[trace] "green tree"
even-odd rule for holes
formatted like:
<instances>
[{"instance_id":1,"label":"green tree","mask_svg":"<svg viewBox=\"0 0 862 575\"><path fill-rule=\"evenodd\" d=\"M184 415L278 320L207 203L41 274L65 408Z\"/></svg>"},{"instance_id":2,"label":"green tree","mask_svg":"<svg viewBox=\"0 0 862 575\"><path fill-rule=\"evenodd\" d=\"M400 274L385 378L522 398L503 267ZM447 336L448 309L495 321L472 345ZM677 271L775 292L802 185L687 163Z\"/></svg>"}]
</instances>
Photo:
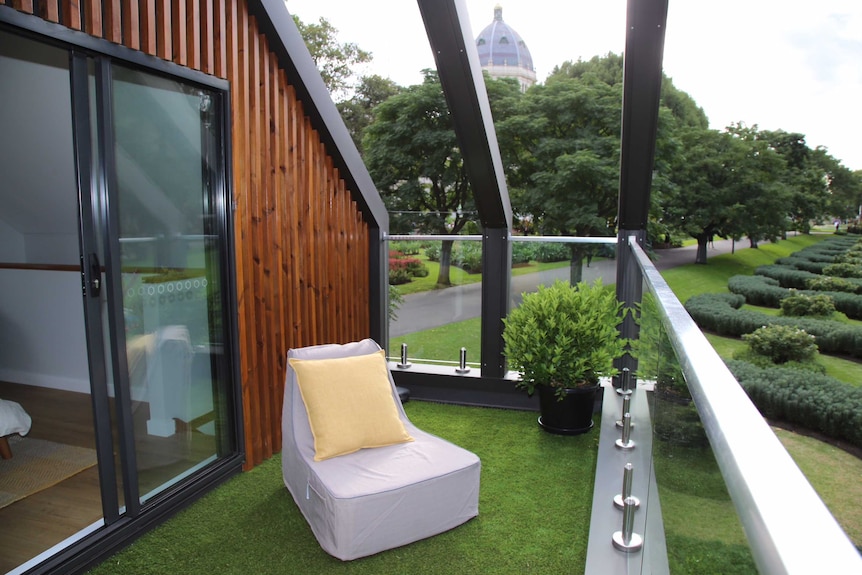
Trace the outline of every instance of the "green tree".
<instances>
[{"instance_id":1,"label":"green tree","mask_svg":"<svg viewBox=\"0 0 862 575\"><path fill-rule=\"evenodd\" d=\"M335 100L343 96L353 87L351 82L354 74L352 67L363 63L370 62L372 58L371 54L361 49L354 43L339 43L337 39L338 30L329 23L325 18L321 17L317 23L303 23L297 15L293 15L293 19L311 54L312 58L317 66L326 85Z\"/></svg>"},{"instance_id":2,"label":"green tree","mask_svg":"<svg viewBox=\"0 0 862 575\"><path fill-rule=\"evenodd\" d=\"M694 127L708 129L708 119L702 108L698 106L693 98L687 93L675 87L673 83L672 79L662 74L661 106L667 108L679 126Z\"/></svg>"},{"instance_id":3,"label":"green tree","mask_svg":"<svg viewBox=\"0 0 862 575\"><path fill-rule=\"evenodd\" d=\"M579 59L575 62L567 61L553 68L549 78L557 77L580 78L589 76L610 86L621 84L623 80L623 56L610 52L604 56L595 56L587 61Z\"/></svg>"},{"instance_id":4,"label":"green tree","mask_svg":"<svg viewBox=\"0 0 862 575\"><path fill-rule=\"evenodd\" d=\"M391 215L390 228L397 233L416 231L437 234L458 234L470 219L474 210L474 202L446 102L436 73L426 69L424 83L409 87L375 107L375 120L366 128L362 143L369 172L376 183ZM440 268L437 284L441 286L451 285L450 272L452 241L444 241L441 247Z\"/></svg>"},{"instance_id":5,"label":"green tree","mask_svg":"<svg viewBox=\"0 0 862 575\"><path fill-rule=\"evenodd\" d=\"M804 134L777 130L775 131L761 131L757 137L766 141L770 147L784 159L786 166L781 178L790 195L787 207L788 216L793 223L793 228L807 234L810 230L811 221L821 219L826 214L828 198L827 180L823 169L814 159L812 150L807 146Z\"/></svg>"},{"instance_id":6,"label":"green tree","mask_svg":"<svg viewBox=\"0 0 862 575\"><path fill-rule=\"evenodd\" d=\"M376 75L362 76L353 94L349 99L340 102L336 105L358 149L362 153L362 140L365 129L372 123L374 115L374 109L389 98L399 93L403 89L390 79Z\"/></svg>"},{"instance_id":7,"label":"green tree","mask_svg":"<svg viewBox=\"0 0 862 575\"><path fill-rule=\"evenodd\" d=\"M857 217L859 207L862 203L862 178L859 171L853 172L838 160L829 154L825 148L819 147L813 153L813 160L823 171L826 183L828 200L826 208L830 215L845 220Z\"/></svg>"},{"instance_id":8,"label":"green tree","mask_svg":"<svg viewBox=\"0 0 862 575\"><path fill-rule=\"evenodd\" d=\"M421 232L437 234L459 234L474 219L475 203L439 78L435 71L425 70L424 83L405 88L373 108L373 121L365 128L362 143L366 164L390 213L390 228L397 233ZM493 118L504 117L512 111L520 94L517 82L512 80L493 80L486 76L486 87ZM437 285L451 286L450 275L452 241L442 242ZM506 148L507 142L500 142L501 148Z\"/></svg>"},{"instance_id":9,"label":"green tree","mask_svg":"<svg viewBox=\"0 0 862 575\"><path fill-rule=\"evenodd\" d=\"M663 75L654 164L654 174L651 189L650 213L648 232L652 239L667 236L674 231L673 224L665 219L661 209L663 197L672 194L671 167L680 149L679 130L686 128L706 129L708 125L707 117L703 111L688 94L676 88L671 79ZM597 56L587 61L567 62L555 67L547 82L549 84L561 78L569 78L584 82L599 82L618 89L622 85L624 60L622 55L609 53L604 56ZM621 108L617 106L611 109L614 133L619 133ZM613 185L614 195L618 194L618 168ZM521 205L517 194L513 199L513 207ZM605 234L613 234L612 224ZM570 209L580 209L576 204ZM612 184L608 184L609 193Z\"/></svg>"},{"instance_id":10,"label":"green tree","mask_svg":"<svg viewBox=\"0 0 862 575\"><path fill-rule=\"evenodd\" d=\"M686 128L679 131L681 146L671 166L669 193L662 197L662 214L668 224L698 240L696 263L707 263L707 244L714 235L738 238L747 234L755 247L758 239L778 237L784 229L788 196L779 178L785 164L779 155L768 147L767 142L755 138L756 130L737 125L725 131Z\"/></svg>"},{"instance_id":11,"label":"green tree","mask_svg":"<svg viewBox=\"0 0 862 575\"><path fill-rule=\"evenodd\" d=\"M730 193L732 173L726 166L726 161L736 146L736 140L726 133L707 129L689 128L680 132L681 149L671 167L670 179L672 183L662 198L662 217L672 229L678 230L698 240L696 263L706 263L706 250L709 240L715 235L726 235L733 217L733 208L737 198Z\"/></svg>"},{"instance_id":12,"label":"green tree","mask_svg":"<svg viewBox=\"0 0 862 575\"><path fill-rule=\"evenodd\" d=\"M787 167L783 157L774 150L763 136L756 125L751 127L738 123L727 128L727 132L745 144L739 149L744 153L736 158L736 164L730 164L731 169L735 171L733 185L737 186L738 201L733 222L729 229L730 233L735 237L744 235L748 237L751 247L756 248L759 241L764 239L773 241L784 235L788 226L788 210L792 197L790 190L783 179L787 172Z\"/></svg>"},{"instance_id":13,"label":"green tree","mask_svg":"<svg viewBox=\"0 0 862 575\"><path fill-rule=\"evenodd\" d=\"M595 56L589 60L567 61L553 69L549 78L564 77L580 79L590 77L609 85L614 86L623 82L624 65L624 56L610 52L604 56ZM671 79L662 73L662 85L660 105L668 109L678 125L704 128L708 128L708 120L704 112L689 94L676 88Z\"/></svg>"},{"instance_id":14,"label":"green tree","mask_svg":"<svg viewBox=\"0 0 862 575\"><path fill-rule=\"evenodd\" d=\"M509 161L517 169L508 169L507 176L510 190L514 188L513 201L516 213L529 214L540 233L585 236L613 236L618 201L621 95L621 84L610 85L590 74L577 78L560 75L549 78L546 84L534 86L520 99L516 113L497 124L499 139L516 143ZM572 270L571 283L576 284L581 278L581 265L587 249L581 244L571 244Z\"/></svg>"}]
</instances>

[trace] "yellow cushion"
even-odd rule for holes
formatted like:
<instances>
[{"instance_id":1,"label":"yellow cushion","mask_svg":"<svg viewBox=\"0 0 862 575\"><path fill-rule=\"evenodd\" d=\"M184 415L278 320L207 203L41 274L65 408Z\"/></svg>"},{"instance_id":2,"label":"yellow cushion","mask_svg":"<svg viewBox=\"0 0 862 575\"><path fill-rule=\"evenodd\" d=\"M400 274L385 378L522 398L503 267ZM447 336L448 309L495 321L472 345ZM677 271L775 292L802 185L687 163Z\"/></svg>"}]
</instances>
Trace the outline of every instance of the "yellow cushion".
<instances>
[{"instance_id":1,"label":"yellow cushion","mask_svg":"<svg viewBox=\"0 0 862 575\"><path fill-rule=\"evenodd\" d=\"M314 439L316 461L355 452L362 448L380 447L413 440L404 427L393 397L384 350L372 354L331 359L313 360L289 359L289 363L296 373L299 389L308 414L311 429Z\"/></svg>"}]
</instances>

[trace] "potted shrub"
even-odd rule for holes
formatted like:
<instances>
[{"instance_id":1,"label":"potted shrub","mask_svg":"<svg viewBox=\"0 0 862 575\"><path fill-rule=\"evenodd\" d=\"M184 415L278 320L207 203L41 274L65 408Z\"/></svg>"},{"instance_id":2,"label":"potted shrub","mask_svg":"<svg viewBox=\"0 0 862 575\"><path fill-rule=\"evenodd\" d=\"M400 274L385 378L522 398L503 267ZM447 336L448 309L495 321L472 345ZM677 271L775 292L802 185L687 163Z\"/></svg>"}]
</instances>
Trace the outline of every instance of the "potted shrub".
<instances>
[{"instance_id":1,"label":"potted shrub","mask_svg":"<svg viewBox=\"0 0 862 575\"><path fill-rule=\"evenodd\" d=\"M567 282L557 281L551 287L539 286L538 291L524 295L521 305L510 312L504 323L505 352L511 369L519 371L521 375L517 385L531 395L538 390L541 413L539 423L546 431L563 434L584 433L592 427L593 406L599 389L599 377L615 375L614 359L624 354L626 343L619 335L618 328L624 317L622 304L616 300L615 292L604 287L599 279L592 284L581 282L573 287Z\"/></svg>"}]
</instances>

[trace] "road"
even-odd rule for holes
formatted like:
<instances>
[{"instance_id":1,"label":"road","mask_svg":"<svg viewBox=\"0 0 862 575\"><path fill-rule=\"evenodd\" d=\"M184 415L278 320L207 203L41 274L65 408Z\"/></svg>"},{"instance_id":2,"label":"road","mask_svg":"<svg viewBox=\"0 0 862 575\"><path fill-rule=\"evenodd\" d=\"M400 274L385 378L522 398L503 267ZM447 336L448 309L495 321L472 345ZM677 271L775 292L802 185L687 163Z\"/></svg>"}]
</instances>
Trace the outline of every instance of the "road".
<instances>
[{"instance_id":1,"label":"road","mask_svg":"<svg viewBox=\"0 0 862 575\"><path fill-rule=\"evenodd\" d=\"M390 337L395 337L481 316L481 283L465 285L407 295L397 313L397 320L390 323ZM539 284L549 285L557 279L567 280L570 276L568 267L512 277L510 307L516 306L520 300L520 294L535 290ZM655 264L660 271L684 264L694 263L697 245L657 250ZM616 279L616 260L595 259L590 266L583 269L583 281L591 282L600 276L606 285L614 284ZM707 250L707 257L733 252L734 248L732 240L718 239ZM747 241L742 246L737 242L735 249L748 248Z\"/></svg>"}]
</instances>

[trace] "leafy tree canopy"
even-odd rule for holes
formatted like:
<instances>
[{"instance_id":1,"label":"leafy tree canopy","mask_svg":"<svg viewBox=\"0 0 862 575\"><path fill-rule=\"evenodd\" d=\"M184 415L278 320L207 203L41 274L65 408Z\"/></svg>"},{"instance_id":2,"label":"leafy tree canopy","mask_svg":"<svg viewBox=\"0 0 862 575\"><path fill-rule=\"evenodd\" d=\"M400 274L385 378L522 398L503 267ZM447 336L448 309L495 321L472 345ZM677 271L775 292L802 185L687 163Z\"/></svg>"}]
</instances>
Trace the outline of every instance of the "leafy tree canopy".
<instances>
[{"instance_id":1,"label":"leafy tree canopy","mask_svg":"<svg viewBox=\"0 0 862 575\"><path fill-rule=\"evenodd\" d=\"M335 100L344 95L353 87L352 80L354 73L352 66L372 61L372 54L361 49L354 43L339 43L336 36L338 32L325 18L321 17L317 23L303 23L297 15L292 16L326 85Z\"/></svg>"},{"instance_id":2,"label":"leafy tree canopy","mask_svg":"<svg viewBox=\"0 0 862 575\"><path fill-rule=\"evenodd\" d=\"M374 109L383 102L402 91L402 88L390 79L375 75L362 77L353 94L350 98L335 105L339 111L358 149L362 152L362 139L365 129L372 123L374 116Z\"/></svg>"},{"instance_id":3,"label":"leafy tree canopy","mask_svg":"<svg viewBox=\"0 0 862 575\"><path fill-rule=\"evenodd\" d=\"M698 240L697 263L706 263L706 245L714 235L738 238L746 234L754 243L762 238L773 239L779 236L785 228L788 192L781 179L785 166L783 158L758 136L757 129L736 125L722 131L688 127L680 131L681 146L672 162L669 193L662 196L662 211L664 219L675 229L683 231Z\"/></svg>"},{"instance_id":4,"label":"leafy tree canopy","mask_svg":"<svg viewBox=\"0 0 862 575\"><path fill-rule=\"evenodd\" d=\"M587 61L579 59L575 62L567 61L553 69L546 83L550 83L561 77L576 78L585 78L589 77L612 86L623 83L624 56L610 52L604 56L595 56ZM708 119L704 112L689 94L675 87L671 78L662 73L661 105L669 109L679 125L708 128Z\"/></svg>"},{"instance_id":5,"label":"leafy tree canopy","mask_svg":"<svg viewBox=\"0 0 862 575\"><path fill-rule=\"evenodd\" d=\"M375 121L366 128L362 143L369 172L376 183L390 212L390 227L396 234L417 231L438 234L457 234L467 224L475 209L460 151L458 147L449 112L436 71L425 70L424 83L409 87L378 105L375 110ZM438 284L449 285L449 259L451 252L451 242L444 242Z\"/></svg>"}]
</instances>

